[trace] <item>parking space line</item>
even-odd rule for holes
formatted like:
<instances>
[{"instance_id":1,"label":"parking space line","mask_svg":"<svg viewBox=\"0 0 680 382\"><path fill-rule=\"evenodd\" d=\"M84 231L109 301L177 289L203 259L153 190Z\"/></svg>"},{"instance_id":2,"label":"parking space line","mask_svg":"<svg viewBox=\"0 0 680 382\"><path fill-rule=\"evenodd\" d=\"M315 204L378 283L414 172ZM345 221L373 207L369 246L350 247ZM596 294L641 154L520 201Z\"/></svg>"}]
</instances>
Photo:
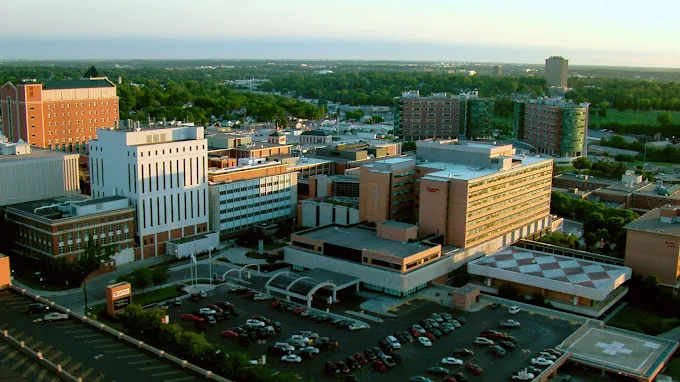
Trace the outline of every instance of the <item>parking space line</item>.
<instances>
[{"instance_id":1,"label":"parking space line","mask_svg":"<svg viewBox=\"0 0 680 382\"><path fill-rule=\"evenodd\" d=\"M145 360L130 362L128 362L129 365L133 365L149 363L153 363L158 362L157 360L153 359L147 359L149 360Z\"/></svg>"},{"instance_id":2,"label":"parking space line","mask_svg":"<svg viewBox=\"0 0 680 382\"><path fill-rule=\"evenodd\" d=\"M12 337L17 340L21 340L21 336L22 338L25 333L23 332L22 332L19 332L15 334L12 334Z\"/></svg>"},{"instance_id":3,"label":"parking space line","mask_svg":"<svg viewBox=\"0 0 680 382\"><path fill-rule=\"evenodd\" d=\"M130 355L116 356L116 359L122 359L135 358L144 357L147 355L143 354L134 354Z\"/></svg>"},{"instance_id":4,"label":"parking space line","mask_svg":"<svg viewBox=\"0 0 680 382\"><path fill-rule=\"evenodd\" d=\"M84 342L88 344L93 344L97 343L110 342L110 339L106 338L100 338L102 339L98 339L85 341Z\"/></svg>"},{"instance_id":5,"label":"parking space line","mask_svg":"<svg viewBox=\"0 0 680 382\"><path fill-rule=\"evenodd\" d=\"M22 377L25 378L33 372L38 366L37 364L32 364L27 370L22 373Z\"/></svg>"},{"instance_id":6,"label":"parking space line","mask_svg":"<svg viewBox=\"0 0 680 382\"><path fill-rule=\"evenodd\" d=\"M1 353L9 346L7 345L4 345L0 346L0 353Z\"/></svg>"},{"instance_id":7,"label":"parking space line","mask_svg":"<svg viewBox=\"0 0 680 382\"><path fill-rule=\"evenodd\" d=\"M0 326L0 329L5 329L8 325L9 327L9 323L5 322L6 323L2 323Z\"/></svg>"},{"instance_id":8,"label":"parking space line","mask_svg":"<svg viewBox=\"0 0 680 382\"><path fill-rule=\"evenodd\" d=\"M43 344L43 342L41 341L37 341L36 343L32 344L28 344L28 341L25 341L27 347L28 346L30 348L37 348Z\"/></svg>"},{"instance_id":9,"label":"parking space line","mask_svg":"<svg viewBox=\"0 0 680 382\"><path fill-rule=\"evenodd\" d=\"M152 376L156 377L160 376L171 375L179 373L182 373L178 370L174 370L172 371L160 373L152 374Z\"/></svg>"},{"instance_id":10,"label":"parking space line","mask_svg":"<svg viewBox=\"0 0 680 382\"><path fill-rule=\"evenodd\" d=\"M29 358L23 357L17 361L11 368L13 370L15 370L25 363L28 359Z\"/></svg>"},{"instance_id":11,"label":"parking space line","mask_svg":"<svg viewBox=\"0 0 680 382\"><path fill-rule=\"evenodd\" d=\"M92 331L89 329L78 329L76 330L72 330L64 331L65 334L74 334L90 332Z\"/></svg>"},{"instance_id":12,"label":"parking space line","mask_svg":"<svg viewBox=\"0 0 680 382\"><path fill-rule=\"evenodd\" d=\"M54 382L60 382L61 380L61 378L60 377L56 377L51 381Z\"/></svg>"},{"instance_id":13,"label":"parking space line","mask_svg":"<svg viewBox=\"0 0 680 382\"><path fill-rule=\"evenodd\" d=\"M18 329L14 327L7 329L8 333L11 334Z\"/></svg>"},{"instance_id":14,"label":"parking space line","mask_svg":"<svg viewBox=\"0 0 680 382\"><path fill-rule=\"evenodd\" d=\"M84 372L79 378L82 380L83 380L92 373L94 369L92 368L90 368Z\"/></svg>"},{"instance_id":15,"label":"parking space line","mask_svg":"<svg viewBox=\"0 0 680 382\"><path fill-rule=\"evenodd\" d=\"M18 352L18 350L15 350L9 354L4 358L0 361L2 363L4 363L9 360L13 358Z\"/></svg>"},{"instance_id":16,"label":"parking space line","mask_svg":"<svg viewBox=\"0 0 680 382\"><path fill-rule=\"evenodd\" d=\"M74 338L78 339L82 339L98 337L102 336L98 333L95 333L91 334L75 336Z\"/></svg>"},{"instance_id":17,"label":"parking space line","mask_svg":"<svg viewBox=\"0 0 680 382\"><path fill-rule=\"evenodd\" d=\"M70 356L68 356L62 361L58 363L62 365L62 367L63 367L67 365L72 359Z\"/></svg>"},{"instance_id":18,"label":"parking space line","mask_svg":"<svg viewBox=\"0 0 680 382\"><path fill-rule=\"evenodd\" d=\"M43 356L47 356L45 355L53 348L51 347L53 346L49 345L47 346L43 349L39 349L43 354Z\"/></svg>"},{"instance_id":19,"label":"parking space line","mask_svg":"<svg viewBox=\"0 0 680 382\"><path fill-rule=\"evenodd\" d=\"M181 377L183 378L167 379L163 381L166 382L178 382L191 380L195 380L195 378L193 377Z\"/></svg>"},{"instance_id":20,"label":"parking space line","mask_svg":"<svg viewBox=\"0 0 680 382\"><path fill-rule=\"evenodd\" d=\"M115 343L113 344L98 345L94 346L94 348L103 349L115 347L125 346L124 345L119 343Z\"/></svg>"},{"instance_id":21,"label":"parking space line","mask_svg":"<svg viewBox=\"0 0 680 382\"><path fill-rule=\"evenodd\" d=\"M62 352L58 350L56 352L49 357L47 358L55 362L59 356L61 356Z\"/></svg>"},{"instance_id":22,"label":"parking space line","mask_svg":"<svg viewBox=\"0 0 680 382\"><path fill-rule=\"evenodd\" d=\"M72 374L83 365L82 364L81 362L76 363L73 367L68 370L68 373Z\"/></svg>"},{"instance_id":23,"label":"parking space line","mask_svg":"<svg viewBox=\"0 0 680 382\"><path fill-rule=\"evenodd\" d=\"M47 370L45 369L43 369L38 376L36 382L41 382L42 380L45 376L47 374Z\"/></svg>"},{"instance_id":24,"label":"parking space line","mask_svg":"<svg viewBox=\"0 0 680 382\"><path fill-rule=\"evenodd\" d=\"M35 338L31 336L28 337L23 340L26 346L28 343L29 342L31 341Z\"/></svg>"},{"instance_id":25,"label":"parking space line","mask_svg":"<svg viewBox=\"0 0 680 382\"><path fill-rule=\"evenodd\" d=\"M104 379L105 375L104 374L100 374L93 382L99 382Z\"/></svg>"},{"instance_id":26,"label":"parking space line","mask_svg":"<svg viewBox=\"0 0 680 382\"><path fill-rule=\"evenodd\" d=\"M131 352L129 351L135 352L136 350L134 349L130 349L129 348L125 349L113 350L108 351L104 351L104 353L109 354L113 354L127 352Z\"/></svg>"},{"instance_id":27,"label":"parking space line","mask_svg":"<svg viewBox=\"0 0 680 382\"><path fill-rule=\"evenodd\" d=\"M167 365L163 364L163 365L152 366L141 368L139 369L144 371L149 370L154 370L169 367L169 365Z\"/></svg>"}]
</instances>

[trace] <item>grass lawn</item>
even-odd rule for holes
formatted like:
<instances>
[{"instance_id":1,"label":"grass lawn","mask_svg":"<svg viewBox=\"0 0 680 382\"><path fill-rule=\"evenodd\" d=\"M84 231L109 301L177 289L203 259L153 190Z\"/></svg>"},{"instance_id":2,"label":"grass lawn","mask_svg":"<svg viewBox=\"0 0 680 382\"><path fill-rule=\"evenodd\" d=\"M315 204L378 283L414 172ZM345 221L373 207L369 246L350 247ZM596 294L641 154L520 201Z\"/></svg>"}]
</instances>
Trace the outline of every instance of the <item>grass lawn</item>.
<instances>
[{"instance_id":1,"label":"grass lawn","mask_svg":"<svg viewBox=\"0 0 680 382\"><path fill-rule=\"evenodd\" d=\"M248 252L246 255L246 257L256 259L265 259L267 258L267 254L260 254L256 252Z\"/></svg>"},{"instance_id":2,"label":"grass lawn","mask_svg":"<svg viewBox=\"0 0 680 382\"><path fill-rule=\"evenodd\" d=\"M670 376L676 379L680 379L680 358L674 358L667 364L667 368L662 374Z\"/></svg>"},{"instance_id":3,"label":"grass lawn","mask_svg":"<svg viewBox=\"0 0 680 382\"><path fill-rule=\"evenodd\" d=\"M608 110L606 117L601 117L597 114L589 116L589 123L590 127L598 126L603 122L615 122L621 124L640 124L656 126L660 124L656 121L659 114L666 113L663 111L640 111L628 110L624 111ZM680 112L670 112L674 122L680 121Z\"/></svg>"},{"instance_id":4,"label":"grass lawn","mask_svg":"<svg viewBox=\"0 0 680 382\"><path fill-rule=\"evenodd\" d=\"M186 293L177 291L176 286L170 286L157 290L156 290L139 294L133 294L132 303L143 306L154 303L167 300L177 297L182 295Z\"/></svg>"},{"instance_id":5,"label":"grass lawn","mask_svg":"<svg viewBox=\"0 0 680 382\"><path fill-rule=\"evenodd\" d=\"M657 335L671 329L677 325L676 319L667 319L656 313L652 312L633 306L627 305L612 318L607 324L608 325L651 335Z\"/></svg>"}]
</instances>

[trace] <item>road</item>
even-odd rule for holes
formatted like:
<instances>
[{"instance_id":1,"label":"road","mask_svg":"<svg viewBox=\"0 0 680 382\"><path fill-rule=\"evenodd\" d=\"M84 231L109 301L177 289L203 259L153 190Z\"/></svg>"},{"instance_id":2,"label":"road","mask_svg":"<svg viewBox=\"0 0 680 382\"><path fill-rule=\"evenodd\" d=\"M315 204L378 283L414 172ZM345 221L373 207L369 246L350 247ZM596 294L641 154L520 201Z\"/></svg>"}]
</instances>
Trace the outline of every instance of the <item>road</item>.
<instances>
[{"instance_id":1,"label":"road","mask_svg":"<svg viewBox=\"0 0 680 382\"><path fill-rule=\"evenodd\" d=\"M28 347L42 351L45 358L57 364L61 364L66 371L86 382L119 381L172 382L195 381L200 379L197 375L176 365L156 358L141 350L74 319L56 322L35 322L41 315L29 316L24 315L26 306L32 301L14 292L6 291L0 295L0 311L2 315L1 330L7 330L12 337L25 342Z\"/></svg>"}]
</instances>

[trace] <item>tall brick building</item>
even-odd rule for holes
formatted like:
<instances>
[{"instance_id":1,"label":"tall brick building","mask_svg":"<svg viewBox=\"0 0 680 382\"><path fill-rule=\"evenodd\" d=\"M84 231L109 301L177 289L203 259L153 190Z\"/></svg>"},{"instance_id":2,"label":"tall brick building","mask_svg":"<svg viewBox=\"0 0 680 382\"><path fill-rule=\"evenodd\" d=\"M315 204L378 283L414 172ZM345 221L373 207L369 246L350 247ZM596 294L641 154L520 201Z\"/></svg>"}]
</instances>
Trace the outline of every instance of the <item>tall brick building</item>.
<instances>
[{"instance_id":1,"label":"tall brick building","mask_svg":"<svg viewBox=\"0 0 680 382\"><path fill-rule=\"evenodd\" d=\"M87 153L87 141L96 138L98 129L113 127L115 122L119 117L119 102L114 83L104 77L91 77L85 79L65 81L46 81L42 83L31 83L15 84L9 81L0 88L0 112L2 116L3 133L12 143L21 139L34 146L69 152Z\"/></svg>"}]
</instances>

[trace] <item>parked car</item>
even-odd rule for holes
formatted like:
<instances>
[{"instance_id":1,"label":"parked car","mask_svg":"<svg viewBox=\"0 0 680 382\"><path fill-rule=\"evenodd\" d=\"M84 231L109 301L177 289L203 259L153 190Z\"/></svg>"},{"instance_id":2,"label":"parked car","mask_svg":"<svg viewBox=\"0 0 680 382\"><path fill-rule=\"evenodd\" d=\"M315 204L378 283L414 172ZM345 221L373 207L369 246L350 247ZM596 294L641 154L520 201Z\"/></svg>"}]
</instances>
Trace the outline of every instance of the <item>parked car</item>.
<instances>
[{"instance_id":1,"label":"parked car","mask_svg":"<svg viewBox=\"0 0 680 382\"><path fill-rule=\"evenodd\" d=\"M477 345L490 346L494 345L494 341L484 337L476 337L473 343Z\"/></svg>"},{"instance_id":2,"label":"parked car","mask_svg":"<svg viewBox=\"0 0 680 382\"><path fill-rule=\"evenodd\" d=\"M56 312L50 312L52 313L48 313L44 316L43 321L53 321L66 320L69 318L68 314Z\"/></svg>"},{"instance_id":3,"label":"parked car","mask_svg":"<svg viewBox=\"0 0 680 382\"><path fill-rule=\"evenodd\" d=\"M412 328L416 330L419 334L425 334L426 331L425 330L421 325L417 324L415 325L413 325Z\"/></svg>"},{"instance_id":4,"label":"parked car","mask_svg":"<svg viewBox=\"0 0 680 382\"><path fill-rule=\"evenodd\" d=\"M415 376L409 378L409 382L433 382L431 379L423 376Z\"/></svg>"},{"instance_id":5,"label":"parked car","mask_svg":"<svg viewBox=\"0 0 680 382\"><path fill-rule=\"evenodd\" d=\"M431 316L431 318L435 320L436 322L440 323L444 322L444 320L440 315L436 313L432 313Z\"/></svg>"},{"instance_id":6,"label":"parked car","mask_svg":"<svg viewBox=\"0 0 680 382\"><path fill-rule=\"evenodd\" d=\"M308 344L311 342L309 338L299 334L294 334L290 336L290 339L298 340Z\"/></svg>"},{"instance_id":7,"label":"parked car","mask_svg":"<svg viewBox=\"0 0 680 382\"><path fill-rule=\"evenodd\" d=\"M364 355L360 353L356 353L355 355L354 353L354 358L362 365L364 365L368 363L368 361Z\"/></svg>"},{"instance_id":8,"label":"parked car","mask_svg":"<svg viewBox=\"0 0 680 382\"><path fill-rule=\"evenodd\" d=\"M493 330L485 330L480 333L480 336L483 337L494 339L503 337L503 333Z\"/></svg>"},{"instance_id":9,"label":"parked car","mask_svg":"<svg viewBox=\"0 0 680 382\"><path fill-rule=\"evenodd\" d=\"M505 328L516 328L520 327L520 323L518 321L512 320L508 320L500 322L500 327Z\"/></svg>"},{"instance_id":10,"label":"parked car","mask_svg":"<svg viewBox=\"0 0 680 382\"><path fill-rule=\"evenodd\" d=\"M220 336L224 338L235 338L239 336L239 334L238 333L231 330L223 330L225 331L220 332Z\"/></svg>"},{"instance_id":11,"label":"parked car","mask_svg":"<svg viewBox=\"0 0 680 382\"><path fill-rule=\"evenodd\" d=\"M489 349L493 354L499 357L501 357L505 355L506 354L506 350L502 347L499 345L493 345L495 346L491 346Z\"/></svg>"},{"instance_id":12,"label":"parked car","mask_svg":"<svg viewBox=\"0 0 680 382\"><path fill-rule=\"evenodd\" d=\"M373 362L373 366L376 371L380 372L384 372L387 368L383 362L379 360L374 360Z\"/></svg>"},{"instance_id":13,"label":"parked car","mask_svg":"<svg viewBox=\"0 0 680 382\"><path fill-rule=\"evenodd\" d=\"M43 313L49 311L50 307L47 305L40 303L32 303L28 305L26 310L26 314L32 314Z\"/></svg>"},{"instance_id":14,"label":"parked car","mask_svg":"<svg viewBox=\"0 0 680 382\"><path fill-rule=\"evenodd\" d=\"M391 356L396 363L401 363L402 359L401 355L398 353L395 353L391 354Z\"/></svg>"},{"instance_id":15,"label":"parked car","mask_svg":"<svg viewBox=\"0 0 680 382\"><path fill-rule=\"evenodd\" d=\"M279 322L274 322L270 325L274 328L275 332L281 332L282 328L282 324Z\"/></svg>"},{"instance_id":16,"label":"parked car","mask_svg":"<svg viewBox=\"0 0 680 382\"><path fill-rule=\"evenodd\" d=\"M388 355L384 355L386 356L382 356L380 359L386 367L391 368L395 367L396 365L396 363L392 356Z\"/></svg>"},{"instance_id":17,"label":"parked car","mask_svg":"<svg viewBox=\"0 0 680 382\"><path fill-rule=\"evenodd\" d=\"M532 358L531 360L531 364L537 366L549 366L553 364L553 361L540 357L536 358Z\"/></svg>"},{"instance_id":18,"label":"parked car","mask_svg":"<svg viewBox=\"0 0 680 382\"><path fill-rule=\"evenodd\" d=\"M291 352L295 350L295 347L287 343L281 342L277 342L273 344L273 347L276 347L281 348L288 351L292 351Z\"/></svg>"},{"instance_id":19,"label":"parked car","mask_svg":"<svg viewBox=\"0 0 680 382\"><path fill-rule=\"evenodd\" d=\"M207 304L206 307L215 311L215 312L220 313L224 311L224 310L215 304Z\"/></svg>"},{"instance_id":20,"label":"parked car","mask_svg":"<svg viewBox=\"0 0 680 382\"><path fill-rule=\"evenodd\" d=\"M356 358L352 356L348 356L347 359L347 365L351 368L349 369L355 370L361 368L361 364L359 362Z\"/></svg>"},{"instance_id":21,"label":"parked car","mask_svg":"<svg viewBox=\"0 0 680 382\"><path fill-rule=\"evenodd\" d=\"M180 316L181 320L186 321L195 321L200 318L199 317L192 314L183 314Z\"/></svg>"},{"instance_id":22,"label":"parked car","mask_svg":"<svg viewBox=\"0 0 680 382\"><path fill-rule=\"evenodd\" d=\"M408 342L413 342L414 338L408 331L404 331L403 330L402 335L406 340Z\"/></svg>"},{"instance_id":23,"label":"parked car","mask_svg":"<svg viewBox=\"0 0 680 382\"><path fill-rule=\"evenodd\" d=\"M350 373L351 370L349 368L344 362L340 361L341 362L336 362L336 366L340 371L341 373L346 374Z\"/></svg>"},{"instance_id":24,"label":"parked car","mask_svg":"<svg viewBox=\"0 0 680 382\"><path fill-rule=\"evenodd\" d=\"M508 311L509 314L514 315L519 313L520 312L520 308L517 306L511 306Z\"/></svg>"},{"instance_id":25,"label":"parked car","mask_svg":"<svg viewBox=\"0 0 680 382\"><path fill-rule=\"evenodd\" d=\"M295 309L292 312L297 315L301 314L301 313L306 311L308 309L304 307L299 307Z\"/></svg>"},{"instance_id":26,"label":"parked car","mask_svg":"<svg viewBox=\"0 0 680 382\"><path fill-rule=\"evenodd\" d=\"M462 326L461 322L455 319L450 320L452 321L448 321L456 328L460 328Z\"/></svg>"},{"instance_id":27,"label":"parked car","mask_svg":"<svg viewBox=\"0 0 680 382\"><path fill-rule=\"evenodd\" d=\"M305 348L300 348L302 349L298 349L294 354L299 356L302 358L307 359L311 359L314 357L314 353L308 350L305 350Z\"/></svg>"},{"instance_id":28,"label":"parked car","mask_svg":"<svg viewBox=\"0 0 680 382\"><path fill-rule=\"evenodd\" d=\"M510 341L501 341L500 344L502 346L507 350L514 350L516 347L515 343L514 343Z\"/></svg>"},{"instance_id":29,"label":"parked car","mask_svg":"<svg viewBox=\"0 0 680 382\"><path fill-rule=\"evenodd\" d=\"M472 357L474 356L474 352L473 351L466 348L460 348L462 349L458 349L454 350L454 354L455 356L464 357Z\"/></svg>"},{"instance_id":30,"label":"parked car","mask_svg":"<svg viewBox=\"0 0 680 382\"><path fill-rule=\"evenodd\" d=\"M418 337L418 342L419 340L420 344L426 347L430 347L432 346L432 342L427 337L421 336L422 337Z\"/></svg>"},{"instance_id":31,"label":"parked car","mask_svg":"<svg viewBox=\"0 0 680 382\"><path fill-rule=\"evenodd\" d=\"M300 363L302 360L300 356L295 354L289 354L281 357L281 360L285 362L296 363Z\"/></svg>"},{"instance_id":32,"label":"parked car","mask_svg":"<svg viewBox=\"0 0 680 382\"><path fill-rule=\"evenodd\" d=\"M538 357L547 359L548 360L554 361L558 358L556 356L551 353L547 352L539 352L538 355Z\"/></svg>"},{"instance_id":33,"label":"parked car","mask_svg":"<svg viewBox=\"0 0 680 382\"><path fill-rule=\"evenodd\" d=\"M435 341L436 337L431 333L427 332L422 336L425 337L431 341Z\"/></svg>"},{"instance_id":34,"label":"parked car","mask_svg":"<svg viewBox=\"0 0 680 382\"><path fill-rule=\"evenodd\" d=\"M307 338L310 339L318 339L319 337L318 333L313 332L309 331L306 331L302 330L304 331L299 331L297 334Z\"/></svg>"},{"instance_id":35,"label":"parked car","mask_svg":"<svg viewBox=\"0 0 680 382\"><path fill-rule=\"evenodd\" d=\"M467 322L466 318L462 316L458 316L457 318L456 316L456 320L462 324L463 325L465 325Z\"/></svg>"},{"instance_id":36,"label":"parked car","mask_svg":"<svg viewBox=\"0 0 680 382\"><path fill-rule=\"evenodd\" d=\"M451 314L444 312L443 313L439 313L439 317L440 315L444 320L448 320L447 321L452 319L452 318Z\"/></svg>"},{"instance_id":37,"label":"parked car","mask_svg":"<svg viewBox=\"0 0 680 382\"><path fill-rule=\"evenodd\" d=\"M381 348L377 347L372 347L373 351L376 355L379 358L386 354Z\"/></svg>"},{"instance_id":38,"label":"parked car","mask_svg":"<svg viewBox=\"0 0 680 382\"><path fill-rule=\"evenodd\" d=\"M291 345L300 348L300 347L304 347L308 345L308 342L306 342L301 340L289 338L285 342Z\"/></svg>"},{"instance_id":39,"label":"parked car","mask_svg":"<svg viewBox=\"0 0 680 382\"><path fill-rule=\"evenodd\" d=\"M303 350L310 353L315 354L319 354L321 350L316 347L310 346L306 346L302 348L299 350Z\"/></svg>"},{"instance_id":40,"label":"parked car","mask_svg":"<svg viewBox=\"0 0 680 382\"><path fill-rule=\"evenodd\" d=\"M247 320L246 321L246 325L249 326L257 327L259 326L264 327L265 325L265 323L261 321L254 319L249 319Z\"/></svg>"},{"instance_id":41,"label":"parked car","mask_svg":"<svg viewBox=\"0 0 680 382\"><path fill-rule=\"evenodd\" d=\"M205 330L207 327L207 323L205 319L203 318L198 318L198 319L194 321L194 324L197 329L201 330Z\"/></svg>"},{"instance_id":42,"label":"parked car","mask_svg":"<svg viewBox=\"0 0 680 382\"><path fill-rule=\"evenodd\" d=\"M182 305L182 302L180 298L179 297L175 297L177 298L174 298L173 303L175 306L179 306Z\"/></svg>"},{"instance_id":43,"label":"parked car","mask_svg":"<svg viewBox=\"0 0 680 382\"><path fill-rule=\"evenodd\" d=\"M449 370L440 366L433 366L435 367L430 367L427 369L429 374L438 375L447 375L451 372Z\"/></svg>"},{"instance_id":44,"label":"parked car","mask_svg":"<svg viewBox=\"0 0 680 382\"><path fill-rule=\"evenodd\" d=\"M465 368L470 371L473 375L479 375L483 374L483 370L479 365L469 362L465 364Z\"/></svg>"},{"instance_id":45,"label":"parked car","mask_svg":"<svg viewBox=\"0 0 680 382\"><path fill-rule=\"evenodd\" d=\"M208 308L200 308L198 311L199 314L202 315L213 315L217 313L215 310Z\"/></svg>"},{"instance_id":46,"label":"parked car","mask_svg":"<svg viewBox=\"0 0 680 382\"><path fill-rule=\"evenodd\" d=\"M353 323L346 328L349 329L351 331L353 331L362 330L367 328L367 326L361 324Z\"/></svg>"},{"instance_id":47,"label":"parked car","mask_svg":"<svg viewBox=\"0 0 680 382\"><path fill-rule=\"evenodd\" d=\"M377 359L377 355L375 353L372 349L373 348L368 348L364 349L364 354L368 360L373 360Z\"/></svg>"},{"instance_id":48,"label":"parked car","mask_svg":"<svg viewBox=\"0 0 680 382\"><path fill-rule=\"evenodd\" d=\"M208 323L211 324L216 324L217 322L216 318L213 316L208 316L207 319Z\"/></svg>"},{"instance_id":49,"label":"parked car","mask_svg":"<svg viewBox=\"0 0 680 382\"><path fill-rule=\"evenodd\" d=\"M543 372L543 369L537 368L534 366L528 366L525 368L521 370L525 370L530 373L537 375Z\"/></svg>"},{"instance_id":50,"label":"parked car","mask_svg":"<svg viewBox=\"0 0 680 382\"><path fill-rule=\"evenodd\" d=\"M452 357L446 357L441 360L441 363L445 365L461 365L461 366L465 363L460 359L459 359Z\"/></svg>"},{"instance_id":51,"label":"parked car","mask_svg":"<svg viewBox=\"0 0 680 382\"><path fill-rule=\"evenodd\" d=\"M386 339L389 345L394 349L401 349L401 345L399 341L393 336L387 336Z\"/></svg>"},{"instance_id":52,"label":"parked car","mask_svg":"<svg viewBox=\"0 0 680 382\"><path fill-rule=\"evenodd\" d=\"M531 381L535 378L534 374L523 370L517 373L512 375L511 378L512 380L523 381Z\"/></svg>"},{"instance_id":53,"label":"parked car","mask_svg":"<svg viewBox=\"0 0 680 382\"><path fill-rule=\"evenodd\" d=\"M443 336L443 333L439 330L437 328L433 328L432 327L431 332L436 338L439 338Z\"/></svg>"},{"instance_id":54,"label":"parked car","mask_svg":"<svg viewBox=\"0 0 680 382\"><path fill-rule=\"evenodd\" d=\"M559 357L563 354L562 353L554 349L545 349L541 351L544 352L549 353L557 357Z\"/></svg>"},{"instance_id":55,"label":"parked car","mask_svg":"<svg viewBox=\"0 0 680 382\"><path fill-rule=\"evenodd\" d=\"M467 376L461 372L456 372L453 376L456 380L456 382L467 382L468 380Z\"/></svg>"},{"instance_id":56,"label":"parked car","mask_svg":"<svg viewBox=\"0 0 680 382\"><path fill-rule=\"evenodd\" d=\"M324 365L324 370L326 374L332 376L336 376L340 374L340 370L337 367L335 363L331 361L327 361Z\"/></svg>"},{"instance_id":57,"label":"parked car","mask_svg":"<svg viewBox=\"0 0 680 382\"><path fill-rule=\"evenodd\" d=\"M266 300L271 299L271 297L265 294L256 294L251 298L255 301L262 301Z\"/></svg>"}]
</instances>

